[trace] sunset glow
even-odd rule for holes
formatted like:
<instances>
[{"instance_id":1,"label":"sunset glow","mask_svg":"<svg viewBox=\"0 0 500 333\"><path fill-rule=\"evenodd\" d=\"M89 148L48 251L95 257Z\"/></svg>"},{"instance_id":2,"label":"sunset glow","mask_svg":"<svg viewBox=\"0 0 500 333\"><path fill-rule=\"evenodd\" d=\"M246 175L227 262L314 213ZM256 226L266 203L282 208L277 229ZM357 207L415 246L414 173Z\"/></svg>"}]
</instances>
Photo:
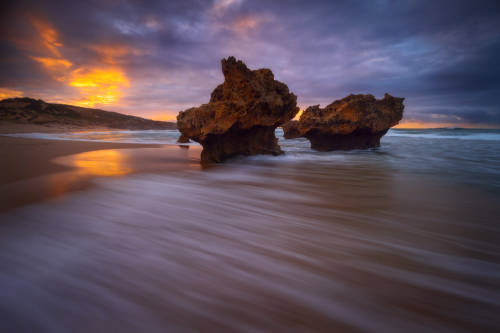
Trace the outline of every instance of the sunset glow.
<instances>
[{"instance_id":1,"label":"sunset glow","mask_svg":"<svg viewBox=\"0 0 500 333\"><path fill-rule=\"evenodd\" d=\"M21 97L23 96L23 92L18 90L2 88L0 88L0 99L3 99L17 97Z\"/></svg>"},{"instance_id":2,"label":"sunset glow","mask_svg":"<svg viewBox=\"0 0 500 333\"><path fill-rule=\"evenodd\" d=\"M0 332L100 333L173 332L500 332L500 4L500 0L146 0L14 0L3 2L0 15Z\"/></svg>"},{"instance_id":3,"label":"sunset glow","mask_svg":"<svg viewBox=\"0 0 500 333\"><path fill-rule=\"evenodd\" d=\"M3 24L7 29L3 39L2 71L4 75L0 87L51 102L82 105L141 116L153 116L173 120L178 112L207 102L206 96L224 79L219 69L221 59L232 56L245 61L250 68L267 68L297 96L297 104L304 109L312 105L327 105L350 94L371 94L380 99L387 93L405 98L405 116L399 128L437 127L500 126L500 115L498 105L498 76L494 57L500 29L495 10L469 10L476 5L462 2L452 12L434 9L447 6L440 4L429 6L416 2L412 11L403 10L406 6L393 6L391 1L375 4L370 1L343 5L338 1L294 4L275 2L240 0L216 0L199 2L153 1L153 6L144 6L139 2L132 2L123 7L111 2L98 6L77 2L45 2L15 10L7 9ZM413 20L415 13L438 16L432 23ZM395 17L401 18L394 25L388 34L387 25ZM471 27L477 27L482 33L471 33ZM465 50L463 40L469 41Z\"/></svg>"},{"instance_id":4,"label":"sunset glow","mask_svg":"<svg viewBox=\"0 0 500 333\"><path fill-rule=\"evenodd\" d=\"M123 95L122 88L126 88L130 85L129 81L123 71L118 68L103 68L87 70L81 68L72 72L72 78L68 85L79 88L81 94L83 98L75 101L75 104L79 105L92 107L98 104L111 104L117 102Z\"/></svg>"},{"instance_id":5,"label":"sunset glow","mask_svg":"<svg viewBox=\"0 0 500 333\"><path fill-rule=\"evenodd\" d=\"M176 121L176 115L168 114L156 114L150 117L150 118L154 120L161 121Z\"/></svg>"},{"instance_id":6,"label":"sunset glow","mask_svg":"<svg viewBox=\"0 0 500 333\"><path fill-rule=\"evenodd\" d=\"M449 127L472 128L497 128L499 127L494 125L488 124L482 124L460 123L461 124L453 123L443 123L431 122L405 121L393 127L393 128L398 129L422 129L445 128Z\"/></svg>"},{"instance_id":7,"label":"sunset glow","mask_svg":"<svg viewBox=\"0 0 500 333\"><path fill-rule=\"evenodd\" d=\"M31 22L38 32L41 40L46 49L53 55L57 57L61 57L61 53L58 49L64 45L58 40L58 33L49 23L37 18L32 18Z\"/></svg>"},{"instance_id":8,"label":"sunset glow","mask_svg":"<svg viewBox=\"0 0 500 333\"><path fill-rule=\"evenodd\" d=\"M70 96L60 102L82 106L91 107L98 105L115 105L124 94L123 89L130 86L130 82L124 70L116 65L118 58L130 52L128 48L121 46L105 46L93 47L100 55L103 63L110 65L97 67L91 66L77 66L70 60L63 57L63 45L58 39L59 34L49 23L39 19L33 19L32 23L39 35L46 50L54 56L49 57L33 56L30 57L42 66L54 80L58 81L75 88L76 96Z\"/></svg>"}]
</instances>

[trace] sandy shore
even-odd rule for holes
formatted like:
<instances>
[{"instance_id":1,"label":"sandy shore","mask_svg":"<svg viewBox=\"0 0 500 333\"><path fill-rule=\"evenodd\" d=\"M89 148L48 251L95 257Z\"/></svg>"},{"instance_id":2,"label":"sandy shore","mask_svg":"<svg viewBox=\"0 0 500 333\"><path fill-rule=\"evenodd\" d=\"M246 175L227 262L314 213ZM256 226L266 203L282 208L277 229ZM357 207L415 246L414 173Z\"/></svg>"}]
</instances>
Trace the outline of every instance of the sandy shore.
<instances>
[{"instance_id":1,"label":"sandy shore","mask_svg":"<svg viewBox=\"0 0 500 333\"><path fill-rule=\"evenodd\" d=\"M166 147L161 145L71 141L17 138L4 136L0 136L0 211L4 211L31 203L62 195L71 191L87 188L95 177L123 176L131 173L152 171L159 172L176 169L183 169L197 158L196 148L190 150L173 146Z\"/></svg>"},{"instance_id":2,"label":"sandy shore","mask_svg":"<svg viewBox=\"0 0 500 333\"><path fill-rule=\"evenodd\" d=\"M88 127L84 128L80 127L65 125L54 125L52 126L48 125L26 124L22 124L6 122L0 122L0 134L23 133L50 133L73 132L88 131L111 130L119 130L105 127Z\"/></svg>"},{"instance_id":3,"label":"sandy shore","mask_svg":"<svg viewBox=\"0 0 500 333\"><path fill-rule=\"evenodd\" d=\"M162 145L149 145L96 142L66 141L20 138L0 136L0 159L2 162L0 165L0 186L13 182L58 172L67 171L70 167L52 162L57 157L91 151L109 149L114 149L155 147L159 147Z\"/></svg>"}]
</instances>

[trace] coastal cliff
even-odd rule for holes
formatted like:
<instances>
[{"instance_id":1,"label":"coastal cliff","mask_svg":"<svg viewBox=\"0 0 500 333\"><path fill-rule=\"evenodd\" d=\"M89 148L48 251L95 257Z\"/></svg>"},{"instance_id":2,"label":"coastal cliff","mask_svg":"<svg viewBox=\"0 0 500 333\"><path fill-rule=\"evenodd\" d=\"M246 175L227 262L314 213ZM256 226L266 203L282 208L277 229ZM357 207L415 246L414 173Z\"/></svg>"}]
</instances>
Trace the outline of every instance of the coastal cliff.
<instances>
[{"instance_id":1,"label":"coastal cliff","mask_svg":"<svg viewBox=\"0 0 500 333\"><path fill-rule=\"evenodd\" d=\"M30 124L48 126L67 126L79 128L98 127L104 127L114 129L120 129L143 130L154 129L158 130L165 129L176 129L176 124L172 122L156 121L139 117L133 116L107 111L62 104L47 103L42 100L29 98L13 98L5 99L0 101L0 123Z\"/></svg>"}]
</instances>

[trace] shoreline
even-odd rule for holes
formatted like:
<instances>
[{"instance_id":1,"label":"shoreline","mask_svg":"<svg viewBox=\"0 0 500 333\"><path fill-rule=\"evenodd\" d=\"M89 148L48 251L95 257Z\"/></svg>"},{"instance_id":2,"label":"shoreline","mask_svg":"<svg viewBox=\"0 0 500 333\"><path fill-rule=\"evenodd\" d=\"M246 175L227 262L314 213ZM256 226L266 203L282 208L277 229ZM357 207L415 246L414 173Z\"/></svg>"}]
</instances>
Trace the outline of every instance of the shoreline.
<instances>
[{"instance_id":1,"label":"shoreline","mask_svg":"<svg viewBox=\"0 0 500 333\"><path fill-rule=\"evenodd\" d=\"M67 171L72 167L54 163L53 160L59 157L93 151L109 149L144 148L157 148L163 146L158 144L142 144L116 143L81 141L21 138L5 136L0 136L0 160L4 161L0 164L0 186L13 182L46 175L53 173ZM36 164L36 168L32 167Z\"/></svg>"},{"instance_id":2,"label":"shoreline","mask_svg":"<svg viewBox=\"0 0 500 333\"><path fill-rule=\"evenodd\" d=\"M179 171L195 165L199 150L195 147L188 149L158 144L117 143L19 138L0 135L0 193L0 212L60 196L67 193L88 188L91 184L93 179L101 177L118 177L133 173L151 172Z\"/></svg>"},{"instance_id":3,"label":"shoreline","mask_svg":"<svg viewBox=\"0 0 500 333\"><path fill-rule=\"evenodd\" d=\"M79 126L63 125L59 125L51 126L47 125L27 124L4 122L0 122L0 134L32 133L66 133L71 132L94 131L102 131L123 130L125 129L121 129L96 126L83 127Z\"/></svg>"}]
</instances>

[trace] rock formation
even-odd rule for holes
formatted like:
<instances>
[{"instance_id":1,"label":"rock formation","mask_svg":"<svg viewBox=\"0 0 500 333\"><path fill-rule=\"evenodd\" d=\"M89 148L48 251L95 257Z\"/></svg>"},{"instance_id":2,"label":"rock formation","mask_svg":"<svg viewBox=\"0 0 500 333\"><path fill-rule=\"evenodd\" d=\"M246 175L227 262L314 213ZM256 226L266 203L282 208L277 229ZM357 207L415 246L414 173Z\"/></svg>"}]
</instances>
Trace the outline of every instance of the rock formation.
<instances>
[{"instance_id":1,"label":"rock formation","mask_svg":"<svg viewBox=\"0 0 500 333\"><path fill-rule=\"evenodd\" d=\"M298 121L292 121L283 125L285 138L306 137L311 143L311 148L320 151L360 149L375 147L379 147L381 137L387 132L389 128L397 124L402 118L404 106L403 102L404 98L393 97L386 93L383 99L378 100L372 95L351 95L342 99L335 101L322 110L319 105L308 107L303 113Z\"/></svg>"},{"instance_id":2,"label":"rock formation","mask_svg":"<svg viewBox=\"0 0 500 333\"><path fill-rule=\"evenodd\" d=\"M203 147L201 158L202 163L220 162L227 158L235 155L280 154L281 150L274 133L276 127L292 119L298 111L296 104L296 96L290 92L285 84L275 80L272 71L268 69L251 70L241 61L237 61L233 56L221 61L225 81L212 92L209 103L180 112L177 117L177 126L183 137L199 142Z\"/></svg>"},{"instance_id":3,"label":"rock formation","mask_svg":"<svg viewBox=\"0 0 500 333\"><path fill-rule=\"evenodd\" d=\"M291 139L298 138L302 136L302 134L299 128L299 121L295 120L292 120L280 126L283 128L284 134L285 139Z\"/></svg>"},{"instance_id":4,"label":"rock formation","mask_svg":"<svg viewBox=\"0 0 500 333\"><path fill-rule=\"evenodd\" d=\"M178 139L177 142L180 143L189 143L190 141L190 139L184 135L182 133L181 135Z\"/></svg>"}]
</instances>

